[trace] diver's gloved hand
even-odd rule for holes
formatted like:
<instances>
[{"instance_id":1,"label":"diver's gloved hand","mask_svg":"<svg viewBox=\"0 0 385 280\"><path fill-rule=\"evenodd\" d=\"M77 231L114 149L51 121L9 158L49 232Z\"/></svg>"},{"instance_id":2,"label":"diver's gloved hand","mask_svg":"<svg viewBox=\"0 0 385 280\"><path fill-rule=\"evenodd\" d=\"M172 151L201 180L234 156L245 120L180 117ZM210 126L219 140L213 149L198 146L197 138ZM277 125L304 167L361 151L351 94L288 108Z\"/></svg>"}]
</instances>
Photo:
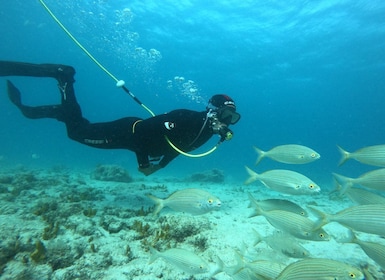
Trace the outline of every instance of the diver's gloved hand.
<instances>
[{"instance_id":1,"label":"diver's gloved hand","mask_svg":"<svg viewBox=\"0 0 385 280\"><path fill-rule=\"evenodd\" d=\"M139 166L138 171L142 173L146 176L148 176L162 168L159 164L151 164L147 167L143 168L144 167L140 167Z\"/></svg>"}]
</instances>

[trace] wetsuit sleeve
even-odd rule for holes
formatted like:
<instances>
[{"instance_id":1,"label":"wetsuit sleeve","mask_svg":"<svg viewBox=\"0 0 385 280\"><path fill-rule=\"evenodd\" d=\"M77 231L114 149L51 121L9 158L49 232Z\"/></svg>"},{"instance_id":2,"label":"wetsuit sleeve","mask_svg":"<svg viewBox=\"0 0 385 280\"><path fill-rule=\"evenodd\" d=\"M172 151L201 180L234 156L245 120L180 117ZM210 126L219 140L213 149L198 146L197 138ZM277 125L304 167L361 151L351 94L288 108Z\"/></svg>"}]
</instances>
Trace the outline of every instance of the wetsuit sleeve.
<instances>
[{"instance_id":1,"label":"wetsuit sleeve","mask_svg":"<svg viewBox=\"0 0 385 280\"><path fill-rule=\"evenodd\" d=\"M136 152L135 154L136 154L138 165L141 168L146 168L150 166L150 162L147 154L145 153Z\"/></svg>"}]
</instances>

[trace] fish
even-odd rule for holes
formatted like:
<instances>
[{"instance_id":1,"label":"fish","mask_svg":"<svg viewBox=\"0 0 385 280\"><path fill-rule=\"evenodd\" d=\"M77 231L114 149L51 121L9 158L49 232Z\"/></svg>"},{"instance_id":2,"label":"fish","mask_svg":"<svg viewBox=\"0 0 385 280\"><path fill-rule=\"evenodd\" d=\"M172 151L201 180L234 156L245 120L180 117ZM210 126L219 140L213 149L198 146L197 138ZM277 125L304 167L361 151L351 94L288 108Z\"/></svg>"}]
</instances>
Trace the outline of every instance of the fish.
<instances>
[{"instance_id":1,"label":"fish","mask_svg":"<svg viewBox=\"0 0 385 280\"><path fill-rule=\"evenodd\" d=\"M360 269L361 269L365 277L365 280L378 280L378 278L375 278L372 274L370 270L369 264L368 263L364 263L360 265Z\"/></svg>"},{"instance_id":2,"label":"fish","mask_svg":"<svg viewBox=\"0 0 385 280\"><path fill-rule=\"evenodd\" d=\"M338 261L329 259L317 258L308 258L289 264L280 274L275 280L333 280L337 279L340 280L363 280L365 279L364 275L361 270L343 262Z\"/></svg>"},{"instance_id":3,"label":"fish","mask_svg":"<svg viewBox=\"0 0 385 280\"><path fill-rule=\"evenodd\" d=\"M258 280L275 279L286 266L280 263L267 260L259 260L250 262L245 260L243 256L239 251L235 251L235 258L236 264L232 266L225 266L222 260L218 257L217 264L219 264L220 270L217 272L223 271L227 274L231 276L232 279L243 280L248 280L246 279L254 280Z\"/></svg>"},{"instance_id":4,"label":"fish","mask_svg":"<svg viewBox=\"0 0 385 280\"><path fill-rule=\"evenodd\" d=\"M246 170L250 176L245 182L246 185L258 180L262 182L265 186L275 191L288 194L295 195L301 195L316 194L320 192L320 187L309 178L297 172L288 170L281 169L271 170L259 174L250 169L249 167L245 166Z\"/></svg>"},{"instance_id":5,"label":"fish","mask_svg":"<svg viewBox=\"0 0 385 280\"><path fill-rule=\"evenodd\" d=\"M258 280L262 278L260 278L247 268L246 267L242 267L237 271L233 273L226 273L230 275L232 280ZM266 278L262 279L264 280Z\"/></svg>"},{"instance_id":6,"label":"fish","mask_svg":"<svg viewBox=\"0 0 385 280\"><path fill-rule=\"evenodd\" d=\"M308 206L308 208L313 210L318 217L317 227L321 227L331 222L336 222L344 226L353 230L367 233L381 235L385 235L385 204L370 204L366 205L358 205L347 208L335 214L329 214L322 212L322 211L311 206Z\"/></svg>"},{"instance_id":7,"label":"fish","mask_svg":"<svg viewBox=\"0 0 385 280\"><path fill-rule=\"evenodd\" d=\"M368 188L383 191L385 190L385 168L380 168L382 169L378 169L367 172L363 174L356 178L352 178L348 177L335 173L333 173L333 175L338 182L342 183L343 186L341 192L343 193L349 188L355 184L358 184Z\"/></svg>"},{"instance_id":8,"label":"fish","mask_svg":"<svg viewBox=\"0 0 385 280\"><path fill-rule=\"evenodd\" d=\"M168 207L175 211L189 213L193 215L199 215L207 213L213 210L219 209L221 206L221 201L217 197L213 195L208 192L201 189L191 188L186 188L188 189L179 190L171 194L168 198L164 199L158 198L148 193L147 196L154 201L156 205L154 212L155 215L159 213L164 207Z\"/></svg>"},{"instance_id":9,"label":"fish","mask_svg":"<svg viewBox=\"0 0 385 280\"><path fill-rule=\"evenodd\" d=\"M150 247L151 257L150 256L149 264L153 263L157 258L162 258L170 264L178 268L187 273L194 274L198 274L205 273L209 271L207 263L202 258L195 254L187 250L176 248L169 249L163 252L158 251L152 247Z\"/></svg>"},{"instance_id":10,"label":"fish","mask_svg":"<svg viewBox=\"0 0 385 280\"><path fill-rule=\"evenodd\" d=\"M349 230L348 235L349 235L347 239L343 240L342 243L354 243L360 246L363 251L373 260L385 270L385 245L379 244L380 243L369 242L361 240L355 235L353 231Z\"/></svg>"},{"instance_id":11,"label":"fish","mask_svg":"<svg viewBox=\"0 0 385 280\"><path fill-rule=\"evenodd\" d=\"M281 253L289 257L294 258L305 258L310 256L310 252L303 247L297 240L288 234L281 232L277 232L270 236L262 237L255 229L254 231L255 238L254 246L258 244L259 242L264 241L270 247L276 251Z\"/></svg>"},{"instance_id":12,"label":"fish","mask_svg":"<svg viewBox=\"0 0 385 280\"><path fill-rule=\"evenodd\" d=\"M375 146L370 146L362 148L354 152L349 152L345 150L339 146L337 146L342 156L342 157L339 163L340 166L350 159L353 159L361 163L376 166L385 167L385 145L373 145Z\"/></svg>"},{"instance_id":13,"label":"fish","mask_svg":"<svg viewBox=\"0 0 385 280\"><path fill-rule=\"evenodd\" d=\"M285 267L283 264L271 261L265 260L257 260L255 261L249 262L244 266L248 269L257 277L253 279L258 279L262 280L269 279L274 279L282 272Z\"/></svg>"},{"instance_id":14,"label":"fish","mask_svg":"<svg viewBox=\"0 0 385 280\"><path fill-rule=\"evenodd\" d=\"M358 204L364 205L365 204L385 204L385 197L382 196L371 192L365 189L352 187L345 192L345 195L349 197L352 201Z\"/></svg>"},{"instance_id":15,"label":"fish","mask_svg":"<svg viewBox=\"0 0 385 280\"><path fill-rule=\"evenodd\" d=\"M320 154L308 147L300 145L292 144L285 145L280 145L273 148L268 151L264 151L254 146L254 150L258 153L258 157L256 162L256 166L264 158L269 158L278 162L290 164L304 164L312 162L320 158Z\"/></svg>"},{"instance_id":16,"label":"fish","mask_svg":"<svg viewBox=\"0 0 385 280\"><path fill-rule=\"evenodd\" d=\"M281 230L301 239L317 241L326 241L330 240L330 236L328 234L323 228L318 226L315 222L311 220L306 217L291 212L280 210L264 211L258 204L258 203L250 193L249 198L252 205L255 211L249 216L252 217L261 215L265 217L269 223L277 229Z\"/></svg>"},{"instance_id":17,"label":"fish","mask_svg":"<svg viewBox=\"0 0 385 280\"><path fill-rule=\"evenodd\" d=\"M306 217L308 216L308 212L303 208L297 204L289 200L281 199L265 199L267 200L262 200L258 201L259 206L264 210L266 211L277 210L283 210L299 214Z\"/></svg>"}]
</instances>

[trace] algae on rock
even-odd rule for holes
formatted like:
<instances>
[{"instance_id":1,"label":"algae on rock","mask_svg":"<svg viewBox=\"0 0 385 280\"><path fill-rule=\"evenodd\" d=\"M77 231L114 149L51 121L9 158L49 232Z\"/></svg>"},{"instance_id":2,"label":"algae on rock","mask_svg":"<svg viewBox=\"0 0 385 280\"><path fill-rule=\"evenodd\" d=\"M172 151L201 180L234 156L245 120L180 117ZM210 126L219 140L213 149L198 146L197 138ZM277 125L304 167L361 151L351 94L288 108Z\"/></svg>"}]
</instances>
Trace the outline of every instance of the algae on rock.
<instances>
[{"instance_id":1,"label":"algae on rock","mask_svg":"<svg viewBox=\"0 0 385 280\"><path fill-rule=\"evenodd\" d=\"M46 253L46 249L43 243L39 240L38 241L37 239L35 248L36 247L34 252L32 252L30 256L33 261L38 262L39 262L45 259Z\"/></svg>"},{"instance_id":2,"label":"algae on rock","mask_svg":"<svg viewBox=\"0 0 385 280\"><path fill-rule=\"evenodd\" d=\"M105 181L126 182L132 182L133 180L131 176L129 175L128 171L124 169L124 168L117 165L98 165L91 175L91 179L92 178L96 180Z\"/></svg>"}]
</instances>

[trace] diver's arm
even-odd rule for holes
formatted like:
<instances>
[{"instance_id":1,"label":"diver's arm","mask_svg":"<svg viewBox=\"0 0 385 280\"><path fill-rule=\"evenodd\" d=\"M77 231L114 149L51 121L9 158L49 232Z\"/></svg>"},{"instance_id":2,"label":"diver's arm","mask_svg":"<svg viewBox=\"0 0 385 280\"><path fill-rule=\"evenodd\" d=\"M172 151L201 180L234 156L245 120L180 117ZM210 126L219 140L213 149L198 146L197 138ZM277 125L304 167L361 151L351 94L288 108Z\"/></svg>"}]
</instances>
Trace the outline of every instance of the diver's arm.
<instances>
[{"instance_id":1,"label":"diver's arm","mask_svg":"<svg viewBox=\"0 0 385 280\"><path fill-rule=\"evenodd\" d=\"M146 176L150 175L155 172L162 168L159 164L150 164L149 166L145 167L140 167L139 166L138 171L142 173Z\"/></svg>"},{"instance_id":2,"label":"diver's arm","mask_svg":"<svg viewBox=\"0 0 385 280\"><path fill-rule=\"evenodd\" d=\"M146 176L150 175L158 170L162 168L163 167L159 164L151 164L149 158L147 154L139 153L137 151L136 155L138 163L138 171L142 173Z\"/></svg>"},{"instance_id":3,"label":"diver's arm","mask_svg":"<svg viewBox=\"0 0 385 280\"><path fill-rule=\"evenodd\" d=\"M163 157L159 163L159 166L160 164L161 168L164 168L166 166L174 159L180 154L174 151L172 151L167 154L163 156Z\"/></svg>"},{"instance_id":4,"label":"diver's arm","mask_svg":"<svg viewBox=\"0 0 385 280\"><path fill-rule=\"evenodd\" d=\"M145 168L150 166L150 162L147 154L139 152L134 153L136 154L138 164L139 168Z\"/></svg>"}]
</instances>

